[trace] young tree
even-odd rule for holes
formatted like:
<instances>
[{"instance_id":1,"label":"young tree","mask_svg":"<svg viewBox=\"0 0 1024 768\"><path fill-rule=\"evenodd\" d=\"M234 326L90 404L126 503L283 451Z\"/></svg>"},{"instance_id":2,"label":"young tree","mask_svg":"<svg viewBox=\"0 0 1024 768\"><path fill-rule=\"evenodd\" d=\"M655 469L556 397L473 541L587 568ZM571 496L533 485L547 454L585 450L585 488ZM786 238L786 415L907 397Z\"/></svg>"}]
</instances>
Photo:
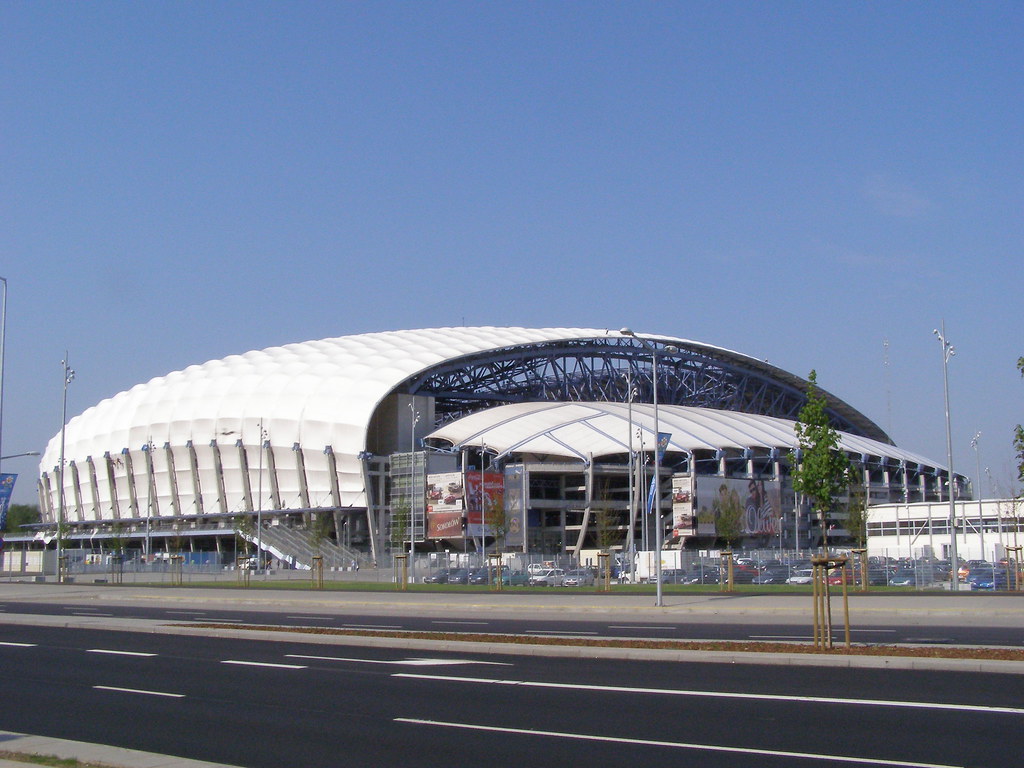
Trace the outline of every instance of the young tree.
<instances>
[{"instance_id":1,"label":"young tree","mask_svg":"<svg viewBox=\"0 0 1024 768\"><path fill-rule=\"evenodd\" d=\"M846 527L856 543L858 548L864 548L867 540L868 501L861 473L851 469L847 511L847 520Z\"/></svg>"},{"instance_id":2,"label":"young tree","mask_svg":"<svg viewBox=\"0 0 1024 768\"><path fill-rule=\"evenodd\" d=\"M715 519L715 529L717 538L725 541L728 548L731 549L733 545L742 535L744 510L743 505L737 493L726 485L722 484L719 490L719 496L712 503Z\"/></svg>"},{"instance_id":3,"label":"young tree","mask_svg":"<svg viewBox=\"0 0 1024 768\"><path fill-rule=\"evenodd\" d=\"M791 473L794 491L808 499L817 513L822 533L823 547L828 554L826 516L833 507L836 499L849 485L851 468L848 458L839 449L839 433L831 426L826 411L826 399L817 386L816 371L812 370L808 377L807 401L799 414L795 429L800 451L799 459L794 453L790 455Z\"/></svg>"}]
</instances>

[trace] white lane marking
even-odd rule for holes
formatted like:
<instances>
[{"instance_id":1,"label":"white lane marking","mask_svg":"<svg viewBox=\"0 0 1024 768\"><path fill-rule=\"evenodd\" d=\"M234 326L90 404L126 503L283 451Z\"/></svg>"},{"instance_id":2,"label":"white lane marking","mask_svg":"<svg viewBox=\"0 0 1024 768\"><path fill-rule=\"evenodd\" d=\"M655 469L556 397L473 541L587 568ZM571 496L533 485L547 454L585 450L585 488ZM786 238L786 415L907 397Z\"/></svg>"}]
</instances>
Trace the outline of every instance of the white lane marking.
<instances>
[{"instance_id":1,"label":"white lane marking","mask_svg":"<svg viewBox=\"0 0 1024 768\"><path fill-rule=\"evenodd\" d=\"M417 666L475 665L513 666L511 663L506 663L476 660L452 659L438 659L424 658L397 660L380 660L295 654L286 654L286 658L293 658L371 664Z\"/></svg>"},{"instance_id":2,"label":"white lane marking","mask_svg":"<svg viewBox=\"0 0 1024 768\"><path fill-rule=\"evenodd\" d=\"M92 687L97 690L102 690L137 694L176 698L185 698L184 694L145 690L126 688L107 686L97 685Z\"/></svg>"},{"instance_id":3,"label":"white lane marking","mask_svg":"<svg viewBox=\"0 0 1024 768\"><path fill-rule=\"evenodd\" d=\"M19 647L37 647L37 644L31 643L7 642L0 642L0 646Z\"/></svg>"},{"instance_id":4,"label":"white lane marking","mask_svg":"<svg viewBox=\"0 0 1024 768\"><path fill-rule=\"evenodd\" d=\"M402 629L401 625L390 625L368 624L342 624L343 627L350 628L386 629Z\"/></svg>"},{"instance_id":5,"label":"white lane marking","mask_svg":"<svg viewBox=\"0 0 1024 768\"><path fill-rule=\"evenodd\" d=\"M720 745L664 741L540 730L522 729L408 718L395 718L395 722L411 724L531 736L542 736L566 739L582 740L645 746L666 747L702 751L806 759L820 761L829 761L901 768L960 768L950 765L848 756L724 746Z\"/></svg>"},{"instance_id":6,"label":"white lane marking","mask_svg":"<svg viewBox=\"0 0 1024 768\"><path fill-rule=\"evenodd\" d=\"M792 640L811 640L813 636L799 635L749 635L749 639L769 639Z\"/></svg>"},{"instance_id":7,"label":"white lane marking","mask_svg":"<svg viewBox=\"0 0 1024 768\"><path fill-rule=\"evenodd\" d=\"M214 621L218 623L243 623L243 619L233 618L218 618L214 617L208 620Z\"/></svg>"},{"instance_id":8,"label":"white lane marking","mask_svg":"<svg viewBox=\"0 0 1024 768\"><path fill-rule=\"evenodd\" d=\"M485 626L489 624L489 622L483 621L457 621L435 620L430 623L434 624L455 625L474 625Z\"/></svg>"},{"instance_id":9,"label":"white lane marking","mask_svg":"<svg viewBox=\"0 0 1024 768\"><path fill-rule=\"evenodd\" d=\"M226 664L249 666L274 668L293 669L298 670L307 668L307 666L276 663L271 663L237 660L221 660L221 663Z\"/></svg>"},{"instance_id":10,"label":"white lane marking","mask_svg":"<svg viewBox=\"0 0 1024 768\"><path fill-rule=\"evenodd\" d=\"M535 634L558 635L574 636L583 635L597 635L597 631L580 631L576 632L567 630L562 631L556 630L527 630L525 634Z\"/></svg>"},{"instance_id":11,"label":"white lane marking","mask_svg":"<svg viewBox=\"0 0 1024 768\"><path fill-rule=\"evenodd\" d=\"M891 629L865 629L851 628L851 632L856 633L895 633L899 630Z\"/></svg>"},{"instance_id":12,"label":"white lane marking","mask_svg":"<svg viewBox=\"0 0 1024 768\"><path fill-rule=\"evenodd\" d=\"M477 683L553 689L639 694L669 695L673 696L815 703L871 706L914 709L928 709L995 714L1024 715L1024 708L999 707L993 706L886 700L746 693L715 691L626 687L494 679L400 673L395 673L393 677L400 677L453 682Z\"/></svg>"},{"instance_id":13,"label":"white lane marking","mask_svg":"<svg viewBox=\"0 0 1024 768\"><path fill-rule=\"evenodd\" d=\"M86 649L86 652L93 653L139 657L153 657L157 655L156 653L142 652L135 652L120 650L104 649L100 649Z\"/></svg>"},{"instance_id":14,"label":"white lane marking","mask_svg":"<svg viewBox=\"0 0 1024 768\"><path fill-rule=\"evenodd\" d=\"M91 611L88 612L72 611L72 615L82 616L99 617L113 617L113 613L102 613Z\"/></svg>"},{"instance_id":15,"label":"white lane marking","mask_svg":"<svg viewBox=\"0 0 1024 768\"><path fill-rule=\"evenodd\" d=\"M167 610L165 613L175 615L204 615L207 613L203 611L187 611L171 610Z\"/></svg>"},{"instance_id":16,"label":"white lane marking","mask_svg":"<svg viewBox=\"0 0 1024 768\"><path fill-rule=\"evenodd\" d=\"M298 615L289 615L285 618L291 619L304 620L325 621L329 621L333 620L333 617L327 616L320 616Z\"/></svg>"},{"instance_id":17,"label":"white lane marking","mask_svg":"<svg viewBox=\"0 0 1024 768\"><path fill-rule=\"evenodd\" d=\"M654 630L673 630L677 628L673 626L630 625L609 625L609 629L624 629L647 630L647 629Z\"/></svg>"}]
</instances>

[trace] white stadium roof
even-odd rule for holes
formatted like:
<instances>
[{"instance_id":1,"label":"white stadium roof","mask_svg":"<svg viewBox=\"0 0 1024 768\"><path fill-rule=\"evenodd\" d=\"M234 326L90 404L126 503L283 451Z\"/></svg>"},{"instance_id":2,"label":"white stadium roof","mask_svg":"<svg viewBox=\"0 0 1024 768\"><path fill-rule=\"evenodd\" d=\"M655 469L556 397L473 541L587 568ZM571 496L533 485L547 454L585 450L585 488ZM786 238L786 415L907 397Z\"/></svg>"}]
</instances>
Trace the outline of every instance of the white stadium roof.
<instances>
[{"instance_id":1,"label":"white stadium roof","mask_svg":"<svg viewBox=\"0 0 1024 768\"><path fill-rule=\"evenodd\" d=\"M640 403L629 404L609 402L575 402L571 403L526 403L502 406L475 413L442 427L429 435L429 439L444 441L457 448L485 446L500 455L524 453L585 459L629 452L630 425L640 430L641 437L634 431L633 450L641 450L640 441L651 447L655 439L654 412L652 404ZM797 448L794 421L779 418L687 406L663 405L658 408L658 429L671 435L667 450L688 453L695 450L714 450L734 448ZM851 453L892 458L912 464L932 464L929 460L882 442L840 432L840 449Z\"/></svg>"}]
</instances>

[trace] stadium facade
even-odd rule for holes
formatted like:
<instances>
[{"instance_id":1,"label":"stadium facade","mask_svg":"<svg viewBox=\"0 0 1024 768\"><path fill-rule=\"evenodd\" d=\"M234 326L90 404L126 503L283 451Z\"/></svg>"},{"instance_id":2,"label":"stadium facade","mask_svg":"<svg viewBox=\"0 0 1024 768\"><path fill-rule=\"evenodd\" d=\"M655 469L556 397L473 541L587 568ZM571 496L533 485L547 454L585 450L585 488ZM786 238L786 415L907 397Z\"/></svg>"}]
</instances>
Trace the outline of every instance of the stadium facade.
<instances>
[{"instance_id":1,"label":"stadium facade","mask_svg":"<svg viewBox=\"0 0 1024 768\"><path fill-rule=\"evenodd\" d=\"M304 566L311 537L345 560L380 560L397 551L478 551L494 547L555 554L576 554L593 549L707 548L715 545L724 511L739 505L743 544L808 549L822 542L823 525L793 498L788 459L796 446L794 423L805 400L807 382L762 360L688 339L600 329L459 327L362 334L286 345L215 360L151 380L99 403L69 421L50 441L40 463L39 495L45 526L34 536L37 545L51 544L58 526L69 545L101 548L112 539L152 553L202 550L232 553L242 537L283 561ZM943 466L898 448L874 422L840 399L824 392L842 450L864 474L863 494L873 503L940 502L948 493ZM823 521L831 542L846 538L842 504ZM967 480L957 475L955 494L969 499ZM654 455L660 432L663 454Z\"/></svg>"}]
</instances>

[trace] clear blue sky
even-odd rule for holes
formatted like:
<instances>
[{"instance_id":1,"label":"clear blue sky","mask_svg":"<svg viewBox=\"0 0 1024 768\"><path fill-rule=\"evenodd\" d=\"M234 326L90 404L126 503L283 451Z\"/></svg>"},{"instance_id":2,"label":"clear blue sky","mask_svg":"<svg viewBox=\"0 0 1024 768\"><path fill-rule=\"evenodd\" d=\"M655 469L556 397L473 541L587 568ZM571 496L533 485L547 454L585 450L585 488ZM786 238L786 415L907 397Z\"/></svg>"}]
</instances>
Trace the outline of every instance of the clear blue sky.
<instances>
[{"instance_id":1,"label":"clear blue sky","mask_svg":"<svg viewBox=\"0 0 1024 768\"><path fill-rule=\"evenodd\" d=\"M278 344L378 330L455 325L586 326L671 334L735 349L804 375L817 368L820 384L872 417L902 446L946 463L941 346L931 333L943 318L957 353L949 366L955 469L976 474L971 438L980 429L980 460L1006 492L1011 481L1011 428L1024 420L1024 386L1014 366L1024 347L1020 296L1024 271L1024 4L1017 2L442 2L8 2L0 4L0 273L9 283L3 453L40 450L61 427L61 360L67 348L77 376L68 393L69 416L142 381L206 360ZM15 500L35 502L36 461L18 458L3 467L21 474Z\"/></svg>"}]
</instances>

